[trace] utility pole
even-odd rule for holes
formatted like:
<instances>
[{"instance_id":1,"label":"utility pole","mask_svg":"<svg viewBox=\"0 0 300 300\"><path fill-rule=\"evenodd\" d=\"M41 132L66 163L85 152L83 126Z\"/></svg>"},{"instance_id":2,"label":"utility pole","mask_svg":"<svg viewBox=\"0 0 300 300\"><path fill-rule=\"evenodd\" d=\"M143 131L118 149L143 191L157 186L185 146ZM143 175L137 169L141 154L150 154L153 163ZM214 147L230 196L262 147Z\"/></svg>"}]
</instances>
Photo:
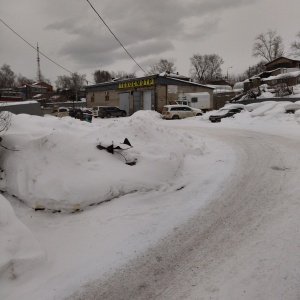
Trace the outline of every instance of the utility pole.
<instances>
[{"instance_id":1,"label":"utility pole","mask_svg":"<svg viewBox=\"0 0 300 300\"><path fill-rule=\"evenodd\" d=\"M228 70L231 68L233 68L233 66L229 67L227 69L227 81L228 79Z\"/></svg>"},{"instance_id":2,"label":"utility pole","mask_svg":"<svg viewBox=\"0 0 300 300\"><path fill-rule=\"evenodd\" d=\"M37 68L38 66L37 73L37 79L39 83L40 81L41 83L42 79L40 64L39 49L38 42L37 44Z\"/></svg>"}]
</instances>

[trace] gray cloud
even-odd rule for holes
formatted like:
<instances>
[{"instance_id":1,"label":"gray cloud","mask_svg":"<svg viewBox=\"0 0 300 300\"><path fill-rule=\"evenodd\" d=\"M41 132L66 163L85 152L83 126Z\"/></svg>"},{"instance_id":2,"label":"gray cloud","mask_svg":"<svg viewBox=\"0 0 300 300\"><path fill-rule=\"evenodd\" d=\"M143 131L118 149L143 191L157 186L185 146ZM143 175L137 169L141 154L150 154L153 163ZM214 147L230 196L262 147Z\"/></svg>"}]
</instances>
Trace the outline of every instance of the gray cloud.
<instances>
[{"instance_id":1,"label":"gray cloud","mask_svg":"<svg viewBox=\"0 0 300 300\"><path fill-rule=\"evenodd\" d=\"M121 4L115 1L104 1L101 6L95 2L94 8L99 9L99 13L117 37L131 54L138 58L143 59L152 55L159 55L174 49L174 41L179 40L200 39L211 35L218 30L220 20L218 13L229 9L236 8L242 5L249 5L249 1L233 0L224 1L220 0L213 1L205 0L201 1L197 0L166 0L162 1L158 0L149 1L129 0ZM62 32L66 35L72 35L73 39L65 41L58 53L65 56L72 60L81 61L81 65L90 66L92 60L96 59L104 65L108 65L113 61L120 59L127 59L128 57L125 52L120 51L121 47L115 40L103 23L92 10L88 11L86 6L84 11L87 15L87 18L82 17L78 20L78 11L70 8L75 17L62 20L48 25L44 29ZM115 59L109 58L113 54Z\"/></svg>"},{"instance_id":2,"label":"gray cloud","mask_svg":"<svg viewBox=\"0 0 300 300\"><path fill-rule=\"evenodd\" d=\"M280 35L282 31L287 35L292 29L285 24L280 18L284 11L295 24L298 20L294 9L299 6L298 0L290 0L290 6L275 0L204 0L127 0L121 1L101 0L90 0L92 4L125 47L144 68L162 58L174 58L175 63L181 64L180 70L186 70L189 63L189 59L193 53L218 53L232 65L237 56L248 56L247 67L251 58L251 46L255 36L269 28L277 28ZM39 42L40 50L67 69L76 71L103 68L110 70L137 67L121 47L103 23L91 8L87 1L77 0L53 0L49 1L31 0L0 0L0 15L22 36L34 45ZM17 68L27 64L26 72L36 73L35 58L36 53L21 41L5 28L0 28L0 32L7 42L0 49L0 59L5 63L12 64L17 72L23 72ZM27 57L30 52L30 58L20 64L23 54ZM45 69L47 65L43 57L42 65ZM294 39L297 30L290 33ZM55 69L48 66L46 72ZM253 26L253 16L255 16L255 26ZM18 52L18 62L14 54ZM244 63L244 59L240 58L240 62ZM232 20L239 19L239 23ZM64 71L57 69L58 73ZM243 39L243 43L238 42Z\"/></svg>"}]
</instances>

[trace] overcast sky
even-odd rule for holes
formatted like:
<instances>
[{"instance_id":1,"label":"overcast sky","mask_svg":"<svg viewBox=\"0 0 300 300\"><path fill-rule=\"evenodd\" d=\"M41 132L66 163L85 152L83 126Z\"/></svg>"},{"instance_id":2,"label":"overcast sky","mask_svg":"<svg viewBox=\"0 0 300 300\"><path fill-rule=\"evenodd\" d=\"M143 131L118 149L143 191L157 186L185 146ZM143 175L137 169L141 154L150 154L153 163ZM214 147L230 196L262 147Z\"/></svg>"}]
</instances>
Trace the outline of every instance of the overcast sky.
<instances>
[{"instance_id":1,"label":"overcast sky","mask_svg":"<svg viewBox=\"0 0 300 300\"><path fill-rule=\"evenodd\" d=\"M286 53L288 53L291 42L297 40L296 34L300 31L300 0L146 0L124 0L120 1L104 0L89 0L113 32L142 68L147 71L151 65L163 58L173 61L179 73L188 76L190 67L190 58L195 54L219 54L225 62L222 66L223 74L239 74L251 66L260 60L251 56L254 39L257 35L270 29L276 29L278 34L283 38ZM92 81L92 73L96 70L136 72L136 76L142 76L143 72L126 53L97 15L86 0L53 0L49 1L33 0L0 0L0 18L34 47L38 43L41 52L68 70L87 75L87 79ZM21 74L29 78L36 78L37 74L36 52L2 23L0 22L1 41L0 46L0 66L7 63L16 74ZM40 55L42 74L54 84L58 75L70 75L65 71Z\"/></svg>"}]
</instances>

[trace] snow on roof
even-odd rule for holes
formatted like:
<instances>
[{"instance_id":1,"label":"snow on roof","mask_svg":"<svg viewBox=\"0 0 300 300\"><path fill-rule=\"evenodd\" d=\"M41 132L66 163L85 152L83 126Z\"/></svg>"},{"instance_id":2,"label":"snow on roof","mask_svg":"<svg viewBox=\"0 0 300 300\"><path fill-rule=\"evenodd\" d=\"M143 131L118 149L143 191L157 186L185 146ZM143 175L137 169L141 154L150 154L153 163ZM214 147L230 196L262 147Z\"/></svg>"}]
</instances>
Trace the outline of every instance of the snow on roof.
<instances>
[{"instance_id":1,"label":"snow on roof","mask_svg":"<svg viewBox=\"0 0 300 300\"><path fill-rule=\"evenodd\" d=\"M277 75L268 77L269 78L265 78L262 80L267 81L281 79L293 77L298 77L300 75L300 71L293 71L295 72L290 72Z\"/></svg>"},{"instance_id":2,"label":"snow on roof","mask_svg":"<svg viewBox=\"0 0 300 300\"><path fill-rule=\"evenodd\" d=\"M29 100L31 101L13 102L5 102L1 103L0 107L1 105L1 107L10 106L28 104L38 103L38 102L34 100Z\"/></svg>"},{"instance_id":3,"label":"snow on roof","mask_svg":"<svg viewBox=\"0 0 300 300\"><path fill-rule=\"evenodd\" d=\"M238 82L234 84L233 89L234 90L239 89L243 89L244 87L244 82Z\"/></svg>"},{"instance_id":4,"label":"snow on roof","mask_svg":"<svg viewBox=\"0 0 300 300\"><path fill-rule=\"evenodd\" d=\"M232 92L232 87L229 85L207 85L207 86L212 88L214 89L213 93L221 93Z\"/></svg>"},{"instance_id":5,"label":"snow on roof","mask_svg":"<svg viewBox=\"0 0 300 300\"><path fill-rule=\"evenodd\" d=\"M161 76L176 78L182 78L189 79L191 78L183 75L180 75L178 72L176 73L163 72L158 75Z\"/></svg>"}]
</instances>

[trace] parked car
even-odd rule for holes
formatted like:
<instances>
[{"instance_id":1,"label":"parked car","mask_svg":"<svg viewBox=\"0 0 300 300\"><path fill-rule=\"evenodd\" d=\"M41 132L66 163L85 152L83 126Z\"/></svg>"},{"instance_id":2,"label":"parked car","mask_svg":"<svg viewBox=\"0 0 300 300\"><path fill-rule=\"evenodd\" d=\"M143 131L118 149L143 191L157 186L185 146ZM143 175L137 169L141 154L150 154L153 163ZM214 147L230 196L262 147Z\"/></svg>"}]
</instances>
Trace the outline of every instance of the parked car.
<instances>
[{"instance_id":1,"label":"parked car","mask_svg":"<svg viewBox=\"0 0 300 300\"><path fill-rule=\"evenodd\" d=\"M90 115L94 115L93 114L92 110L87 108L83 108L82 110L84 114L85 113Z\"/></svg>"},{"instance_id":2,"label":"parked car","mask_svg":"<svg viewBox=\"0 0 300 300\"><path fill-rule=\"evenodd\" d=\"M59 107L57 110L57 112L55 112L56 116L59 117L69 116L69 109L65 107Z\"/></svg>"},{"instance_id":3,"label":"parked car","mask_svg":"<svg viewBox=\"0 0 300 300\"><path fill-rule=\"evenodd\" d=\"M165 105L162 111L162 115L163 119L179 119L196 116L199 116L203 114L202 110L195 108L190 107L186 105Z\"/></svg>"},{"instance_id":4,"label":"parked car","mask_svg":"<svg viewBox=\"0 0 300 300\"><path fill-rule=\"evenodd\" d=\"M74 109L70 109L69 112L69 116L74 118L76 119L80 119L82 121L86 121L91 123L92 121L92 116L93 118L92 112L86 109L76 108Z\"/></svg>"},{"instance_id":5,"label":"parked car","mask_svg":"<svg viewBox=\"0 0 300 300\"><path fill-rule=\"evenodd\" d=\"M92 109L93 118L94 116L95 118L99 117L99 112L100 108L105 107L106 106L94 106Z\"/></svg>"},{"instance_id":6,"label":"parked car","mask_svg":"<svg viewBox=\"0 0 300 300\"><path fill-rule=\"evenodd\" d=\"M231 108L227 108L225 107L221 109L214 114L209 116L209 120L212 122L221 122L221 119L234 116L235 114L239 113L245 109L241 107Z\"/></svg>"},{"instance_id":7,"label":"parked car","mask_svg":"<svg viewBox=\"0 0 300 300\"><path fill-rule=\"evenodd\" d=\"M125 117L127 114L127 112L116 107L108 106L100 106L98 110L98 116L102 118L119 117ZM94 111L94 109L93 107L93 113L95 117Z\"/></svg>"}]
</instances>

